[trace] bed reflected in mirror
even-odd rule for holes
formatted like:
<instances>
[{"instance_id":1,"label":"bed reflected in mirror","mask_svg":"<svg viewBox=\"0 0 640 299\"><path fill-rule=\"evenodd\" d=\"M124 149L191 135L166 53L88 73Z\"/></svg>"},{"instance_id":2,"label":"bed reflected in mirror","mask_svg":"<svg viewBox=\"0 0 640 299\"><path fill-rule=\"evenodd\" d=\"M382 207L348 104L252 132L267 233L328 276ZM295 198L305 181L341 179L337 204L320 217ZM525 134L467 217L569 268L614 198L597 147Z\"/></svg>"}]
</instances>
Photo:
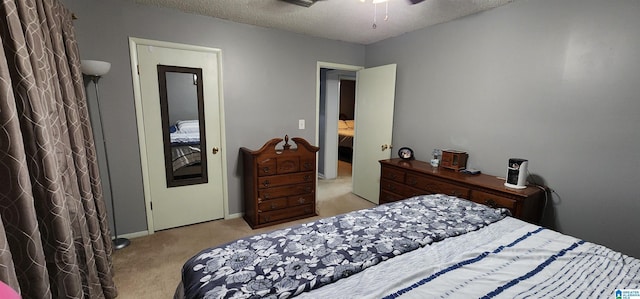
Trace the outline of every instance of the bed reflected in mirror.
<instances>
[{"instance_id":1,"label":"bed reflected in mirror","mask_svg":"<svg viewBox=\"0 0 640 299\"><path fill-rule=\"evenodd\" d=\"M173 187L205 183L208 182L207 171L205 129L204 122L204 111L202 69L175 66L157 65L159 87L164 151L167 187Z\"/></svg>"}]
</instances>

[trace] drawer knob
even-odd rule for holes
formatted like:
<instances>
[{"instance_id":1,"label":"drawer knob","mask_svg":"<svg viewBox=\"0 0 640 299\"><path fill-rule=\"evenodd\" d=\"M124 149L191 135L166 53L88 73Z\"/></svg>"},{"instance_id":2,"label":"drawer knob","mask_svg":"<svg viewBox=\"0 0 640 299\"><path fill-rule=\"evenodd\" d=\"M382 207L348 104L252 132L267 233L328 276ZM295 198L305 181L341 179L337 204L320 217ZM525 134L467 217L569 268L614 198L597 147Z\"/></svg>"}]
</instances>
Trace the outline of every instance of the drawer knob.
<instances>
[{"instance_id":1,"label":"drawer knob","mask_svg":"<svg viewBox=\"0 0 640 299\"><path fill-rule=\"evenodd\" d=\"M309 181L311 177L309 176L311 175L305 175L303 178L304 181Z\"/></svg>"},{"instance_id":2,"label":"drawer knob","mask_svg":"<svg viewBox=\"0 0 640 299\"><path fill-rule=\"evenodd\" d=\"M263 167L263 173L269 173L270 172L270 168L268 167Z\"/></svg>"},{"instance_id":3,"label":"drawer knob","mask_svg":"<svg viewBox=\"0 0 640 299\"><path fill-rule=\"evenodd\" d=\"M264 197L265 199L269 199L270 198L270 194L266 193L268 194L265 194Z\"/></svg>"},{"instance_id":4,"label":"drawer knob","mask_svg":"<svg viewBox=\"0 0 640 299\"><path fill-rule=\"evenodd\" d=\"M277 204L273 203L270 205L271 210L272 209L275 209L279 206Z\"/></svg>"},{"instance_id":5,"label":"drawer knob","mask_svg":"<svg viewBox=\"0 0 640 299\"><path fill-rule=\"evenodd\" d=\"M264 182L263 180L263 186L268 187L270 185L270 181L269 180L265 180Z\"/></svg>"},{"instance_id":6,"label":"drawer knob","mask_svg":"<svg viewBox=\"0 0 640 299\"><path fill-rule=\"evenodd\" d=\"M300 204L304 204L306 201L307 200L303 197L300 197L298 201Z\"/></svg>"}]
</instances>

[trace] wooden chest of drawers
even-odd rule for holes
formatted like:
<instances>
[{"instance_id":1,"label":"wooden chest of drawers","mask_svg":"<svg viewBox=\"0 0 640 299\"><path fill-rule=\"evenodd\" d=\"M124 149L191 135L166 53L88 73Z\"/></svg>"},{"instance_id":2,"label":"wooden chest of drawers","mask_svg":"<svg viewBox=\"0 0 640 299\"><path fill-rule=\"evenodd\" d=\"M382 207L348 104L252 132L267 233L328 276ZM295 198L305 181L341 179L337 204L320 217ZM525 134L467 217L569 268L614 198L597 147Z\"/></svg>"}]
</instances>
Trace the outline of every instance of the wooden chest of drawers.
<instances>
[{"instance_id":1,"label":"wooden chest of drawers","mask_svg":"<svg viewBox=\"0 0 640 299\"><path fill-rule=\"evenodd\" d=\"M292 149L287 135L285 136L283 148L275 148L284 139L276 138L266 142L260 150L252 151L244 147L240 149L243 164L244 218L252 228L257 228L312 216L316 215L315 202L316 184L315 180L316 172L316 153L320 148L311 145L305 140L301 138L292 138L297 147Z\"/></svg>"},{"instance_id":2,"label":"wooden chest of drawers","mask_svg":"<svg viewBox=\"0 0 640 299\"><path fill-rule=\"evenodd\" d=\"M545 196L544 191L538 187L530 186L524 189L510 189L504 186L504 179L484 174L472 175L465 174L452 170L435 167L426 162L414 160L410 161L399 159L380 160L381 166L380 193L380 204L391 202L418 195L429 194L445 194L467 199L493 207L501 207L509 209L514 217L533 223L538 223L541 219Z\"/></svg>"}]
</instances>

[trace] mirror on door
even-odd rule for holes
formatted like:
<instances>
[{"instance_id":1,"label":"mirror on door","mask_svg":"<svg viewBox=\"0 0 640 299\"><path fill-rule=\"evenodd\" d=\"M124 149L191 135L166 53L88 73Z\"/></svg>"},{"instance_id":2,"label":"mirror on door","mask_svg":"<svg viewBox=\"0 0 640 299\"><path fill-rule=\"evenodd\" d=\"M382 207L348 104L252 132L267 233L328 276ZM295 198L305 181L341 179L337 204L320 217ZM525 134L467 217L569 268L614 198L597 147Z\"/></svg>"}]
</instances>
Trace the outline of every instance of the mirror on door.
<instances>
[{"instance_id":1,"label":"mirror on door","mask_svg":"<svg viewBox=\"0 0 640 299\"><path fill-rule=\"evenodd\" d=\"M205 130L202 69L176 66L157 65L159 89L164 150L167 187L173 187L205 183L208 181L207 171Z\"/></svg>"}]
</instances>

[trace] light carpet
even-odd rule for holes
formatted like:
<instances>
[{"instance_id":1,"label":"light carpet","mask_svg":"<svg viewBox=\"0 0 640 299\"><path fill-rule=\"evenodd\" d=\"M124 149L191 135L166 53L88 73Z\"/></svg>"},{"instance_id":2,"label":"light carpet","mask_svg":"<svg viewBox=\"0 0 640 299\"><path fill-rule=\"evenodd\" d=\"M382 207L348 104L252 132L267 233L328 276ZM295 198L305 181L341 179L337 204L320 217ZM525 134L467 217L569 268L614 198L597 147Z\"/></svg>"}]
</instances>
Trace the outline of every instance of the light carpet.
<instances>
[{"instance_id":1,"label":"light carpet","mask_svg":"<svg viewBox=\"0 0 640 299\"><path fill-rule=\"evenodd\" d=\"M239 238L311 221L317 219L345 213L356 210L373 207L373 204L351 193L351 164L340 161L339 166L338 178L331 180L319 180L317 192L317 209L319 216L254 230L252 230L242 218L212 221L183 227L160 231L152 235L131 239L131 245L114 253L113 258L115 274L114 278L119 294L118 298L128 299L149 298L172 298L180 279L181 267L186 260L200 251L206 248L223 244Z\"/></svg>"}]
</instances>

